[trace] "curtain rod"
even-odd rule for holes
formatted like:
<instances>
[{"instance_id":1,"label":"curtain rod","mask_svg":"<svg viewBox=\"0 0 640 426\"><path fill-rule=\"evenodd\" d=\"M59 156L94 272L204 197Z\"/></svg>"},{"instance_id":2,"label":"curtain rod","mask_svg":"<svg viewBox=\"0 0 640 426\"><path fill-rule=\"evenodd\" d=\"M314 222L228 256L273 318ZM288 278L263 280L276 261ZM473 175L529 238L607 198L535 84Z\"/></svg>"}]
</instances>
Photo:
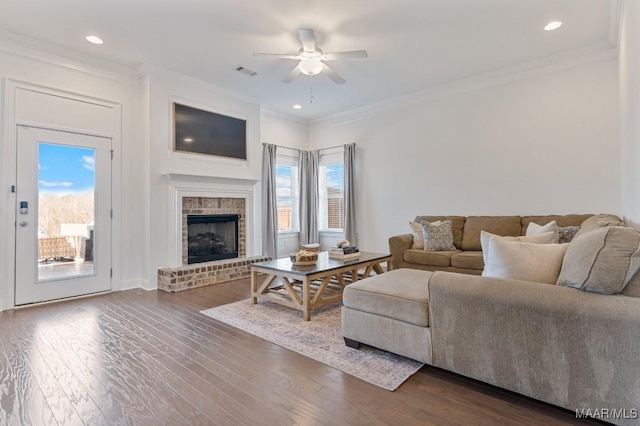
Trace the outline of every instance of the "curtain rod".
<instances>
[{"instance_id":1,"label":"curtain rod","mask_svg":"<svg viewBox=\"0 0 640 426\"><path fill-rule=\"evenodd\" d=\"M321 148L316 151L321 151L334 149L343 147L349 144L340 144L342 145L331 146L333 147ZM276 144L272 144L279 148L287 149L300 152L303 151L308 151L306 150L302 150L300 149L283 146L278 145ZM266 143L262 143L263 147Z\"/></svg>"}]
</instances>

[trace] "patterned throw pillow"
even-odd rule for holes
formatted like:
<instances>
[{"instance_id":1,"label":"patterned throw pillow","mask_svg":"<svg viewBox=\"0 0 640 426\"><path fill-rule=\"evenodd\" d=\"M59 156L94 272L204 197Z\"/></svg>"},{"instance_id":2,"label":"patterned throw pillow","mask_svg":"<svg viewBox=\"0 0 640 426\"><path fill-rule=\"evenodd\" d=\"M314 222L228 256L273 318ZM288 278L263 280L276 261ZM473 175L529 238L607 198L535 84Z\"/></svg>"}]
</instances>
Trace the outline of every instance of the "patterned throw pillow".
<instances>
[{"instance_id":1,"label":"patterned throw pillow","mask_svg":"<svg viewBox=\"0 0 640 426\"><path fill-rule=\"evenodd\" d=\"M560 244L567 243L571 242L574 237L579 230L581 226L565 226L567 227L562 227L558 228L559 238L559 242Z\"/></svg>"},{"instance_id":2,"label":"patterned throw pillow","mask_svg":"<svg viewBox=\"0 0 640 426\"><path fill-rule=\"evenodd\" d=\"M424 251L451 251L456 249L453 243L453 235L451 222L450 220L446 220L437 225L427 222L421 222L424 236Z\"/></svg>"}]
</instances>

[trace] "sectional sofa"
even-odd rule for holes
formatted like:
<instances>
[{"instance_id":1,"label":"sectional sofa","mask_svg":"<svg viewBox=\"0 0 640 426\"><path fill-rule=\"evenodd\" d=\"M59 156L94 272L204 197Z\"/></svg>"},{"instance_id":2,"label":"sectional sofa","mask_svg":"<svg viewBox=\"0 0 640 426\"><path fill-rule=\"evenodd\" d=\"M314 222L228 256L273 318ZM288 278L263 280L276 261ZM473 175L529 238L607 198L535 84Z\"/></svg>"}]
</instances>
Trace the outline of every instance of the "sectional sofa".
<instances>
[{"instance_id":1,"label":"sectional sofa","mask_svg":"<svg viewBox=\"0 0 640 426\"><path fill-rule=\"evenodd\" d=\"M585 221L566 252L558 281L562 285L449 272L401 268L346 286L343 297L342 332L348 346L357 347L364 343L574 411L591 414L596 418L617 424L640 424L640 275L638 271L640 260L640 231L625 228L616 216L600 215ZM581 288L575 288L576 276L585 278ZM615 281L624 281L626 286L608 285ZM620 256L620 248L626 245L626 256ZM617 294L600 294L595 291L613 292ZM589 287L593 279L600 284ZM609 289L597 288L602 284Z\"/></svg>"},{"instance_id":2,"label":"sectional sofa","mask_svg":"<svg viewBox=\"0 0 640 426\"><path fill-rule=\"evenodd\" d=\"M531 222L543 225L555 220L559 227L578 226L593 215L587 214L573 214L569 215L519 216L417 216L413 221L418 224L423 221L432 222L440 220L450 220L452 225L453 241L456 250L431 252L412 247L413 241L413 234L396 235L389 238L389 246L394 269L409 268L433 271L437 270L478 275L482 273L484 266L481 248L480 234L482 230L498 235L509 236L520 236L525 235L527 228Z\"/></svg>"}]
</instances>

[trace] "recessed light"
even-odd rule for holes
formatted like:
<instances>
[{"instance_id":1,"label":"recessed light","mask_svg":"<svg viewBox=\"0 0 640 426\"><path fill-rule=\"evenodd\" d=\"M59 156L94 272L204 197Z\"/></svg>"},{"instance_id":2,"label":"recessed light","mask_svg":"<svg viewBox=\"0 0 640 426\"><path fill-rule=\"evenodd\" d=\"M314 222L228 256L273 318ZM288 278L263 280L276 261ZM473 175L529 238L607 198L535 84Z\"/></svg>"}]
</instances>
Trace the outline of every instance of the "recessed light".
<instances>
[{"instance_id":1,"label":"recessed light","mask_svg":"<svg viewBox=\"0 0 640 426\"><path fill-rule=\"evenodd\" d=\"M90 42L91 43L101 45L99 44L103 44L103 40L100 38L94 35L88 35L90 36L86 36L86 40Z\"/></svg>"},{"instance_id":2,"label":"recessed light","mask_svg":"<svg viewBox=\"0 0 640 426\"><path fill-rule=\"evenodd\" d=\"M296 104L292 106L294 110L295 109L300 109L303 107L299 104Z\"/></svg>"},{"instance_id":3,"label":"recessed light","mask_svg":"<svg viewBox=\"0 0 640 426\"><path fill-rule=\"evenodd\" d=\"M182 140L186 143L190 143L193 142L193 138L185 138Z\"/></svg>"},{"instance_id":4,"label":"recessed light","mask_svg":"<svg viewBox=\"0 0 640 426\"><path fill-rule=\"evenodd\" d=\"M562 26L562 22L560 21L551 21L553 22L549 22L544 28L545 31L552 31L557 29L561 27Z\"/></svg>"}]
</instances>

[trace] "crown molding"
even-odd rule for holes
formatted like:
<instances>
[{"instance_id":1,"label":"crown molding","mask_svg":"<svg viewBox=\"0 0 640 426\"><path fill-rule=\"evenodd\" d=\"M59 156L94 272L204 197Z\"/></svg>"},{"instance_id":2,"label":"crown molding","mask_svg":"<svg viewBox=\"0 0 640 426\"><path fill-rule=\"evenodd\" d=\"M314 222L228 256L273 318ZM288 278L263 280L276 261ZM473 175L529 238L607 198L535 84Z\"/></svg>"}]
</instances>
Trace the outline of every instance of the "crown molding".
<instances>
[{"instance_id":1,"label":"crown molding","mask_svg":"<svg viewBox=\"0 0 640 426\"><path fill-rule=\"evenodd\" d=\"M453 95L503 84L576 67L591 63L617 59L617 48L608 43L604 42L584 48L562 53L511 67L505 68L450 82L410 94L334 114L309 121L310 126L316 125L337 126L364 119L376 113L431 101Z\"/></svg>"},{"instance_id":2,"label":"crown molding","mask_svg":"<svg viewBox=\"0 0 640 426\"><path fill-rule=\"evenodd\" d=\"M140 72L136 67L111 61L104 60L69 49L64 48L45 42L3 30L0 30L0 51L79 72L111 80L133 86L139 86Z\"/></svg>"},{"instance_id":3,"label":"crown molding","mask_svg":"<svg viewBox=\"0 0 640 426\"><path fill-rule=\"evenodd\" d=\"M231 99L257 105L263 104L266 100L242 94L206 81L184 74L153 64L142 64L139 69L142 75L149 77L152 79L154 75L170 79L205 89L213 90L220 95L225 96Z\"/></svg>"},{"instance_id":4,"label":"crown molding","mask_svg":"<svg viewBox=\"0 0 640 426\"><path fill-rule=\"evenodd\" d=\"M308 125L309 121L306 119L290 115L277 111L265 107L261 107L261 117L264 121L273 122L285 120L296 124Z\"/></svg>"}]
</instances>

